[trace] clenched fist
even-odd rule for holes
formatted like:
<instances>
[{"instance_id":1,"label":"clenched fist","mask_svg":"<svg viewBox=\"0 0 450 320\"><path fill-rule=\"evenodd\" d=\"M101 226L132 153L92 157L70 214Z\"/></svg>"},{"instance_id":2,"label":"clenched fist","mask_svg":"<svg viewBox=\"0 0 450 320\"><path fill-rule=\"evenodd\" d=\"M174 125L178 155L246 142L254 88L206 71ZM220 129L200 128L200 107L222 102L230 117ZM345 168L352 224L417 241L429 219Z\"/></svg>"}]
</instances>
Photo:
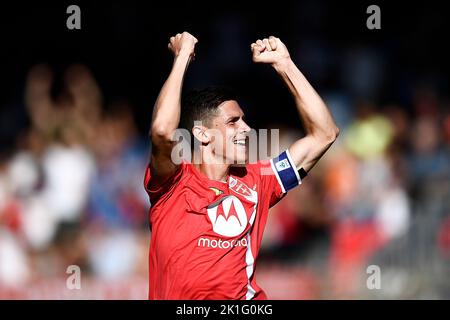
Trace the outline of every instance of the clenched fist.
<instances>
[{"instance_id":1,"label":"clenched fist","mask_svg":"<svg viewBox=\"0 0 450 320\"><path fill-rule=\"evenodd\" d=\"M182 34L179 33L174 36L171 37L169 42L168 47L171 50L175 57L179 56L181 54L186 54L190 56L190 57L194 57L195 55L194 50L195 46L198 41L194 36L187 32L183 32Z\"/></svg>"},{"instance_id":2,"label":"clenched fist","mask_svg":"<svg viewBox=\"0 0 450 320\"><path fill-rule=\"evenodd\" d=\"M263 40L258 39L256 42L251 44L251 48L253 56L253 61L256 63L266 63L271 64L275 66L286 62L290 60L290 56L286 46L282 43L280 39L272 36L268 38L264 38Z\"/></svg>"}]
</instances>

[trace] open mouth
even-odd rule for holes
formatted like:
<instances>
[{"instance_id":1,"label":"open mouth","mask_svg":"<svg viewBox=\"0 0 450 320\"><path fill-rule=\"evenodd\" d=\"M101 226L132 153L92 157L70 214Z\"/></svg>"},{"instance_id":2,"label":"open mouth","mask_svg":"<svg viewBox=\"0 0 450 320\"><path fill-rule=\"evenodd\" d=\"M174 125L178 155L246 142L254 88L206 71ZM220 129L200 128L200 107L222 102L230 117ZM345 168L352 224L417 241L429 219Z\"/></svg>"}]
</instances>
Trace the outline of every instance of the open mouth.
<instances>
[{"instance_id":1,"label":"open mouth","mask_svg":"<svg viewBox=\"0 0 450 320\"><path fill-rule=\"evenodd\" d=\"M249 140L248 137L240 137L233 140L232 141L236 146L233 150L233 158L237 156L237 159L241 159L236 161L238 162L233 164L245 164L245 161L243 157L247 158L248 156L247 154L249 149L248 148L248 144Z\"/></svg>"},{"instance_id":2,"label":"open mouth","mask_svg":"<svg viewBox=\"0 0 450 320\"><path fill-rule=\"evenodd\" d=\"M233 143L240 146L244 146L245 148L246 144L246 140L245 138L243 139L239 139L233 140Z\"/></svg>"}]
</instances>

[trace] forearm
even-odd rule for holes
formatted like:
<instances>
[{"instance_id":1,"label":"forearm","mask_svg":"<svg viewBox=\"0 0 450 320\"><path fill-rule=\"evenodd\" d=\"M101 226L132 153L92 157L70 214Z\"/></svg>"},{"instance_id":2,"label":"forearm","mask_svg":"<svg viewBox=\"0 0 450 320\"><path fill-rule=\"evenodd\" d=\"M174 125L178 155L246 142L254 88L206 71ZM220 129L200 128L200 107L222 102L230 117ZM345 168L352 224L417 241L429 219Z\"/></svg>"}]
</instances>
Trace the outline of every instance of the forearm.
<instances>
[{"instance_id":1,"label":"forearm","mask_svg":"<svg viewBox=\"0 0 450 320\"><path fill-rule=\"evenodd\" d=\"M189 64L190 56L189 54L180 53L177 57L174 58L174 62L169 76L162 88L156 101L153 113L153 116L150 135L159 134L157 135L171 136L173 132L177 129L180 120L181 98L182 87L185 73Z\"/></svg>"},{"instance_id":2,"label":"forearm","mask_svg":"<svg viewBox=\"0 0 450 320\"><path fill-rule=\"evenodd\" d=\"M319 95L292 61L289 58L288 60L278 64L274 64L273 66L288 87L293 96L301 119L307 134L326 139L334 139L338 133L338 129L327 107Z\"/></svg>"}]
</instances>

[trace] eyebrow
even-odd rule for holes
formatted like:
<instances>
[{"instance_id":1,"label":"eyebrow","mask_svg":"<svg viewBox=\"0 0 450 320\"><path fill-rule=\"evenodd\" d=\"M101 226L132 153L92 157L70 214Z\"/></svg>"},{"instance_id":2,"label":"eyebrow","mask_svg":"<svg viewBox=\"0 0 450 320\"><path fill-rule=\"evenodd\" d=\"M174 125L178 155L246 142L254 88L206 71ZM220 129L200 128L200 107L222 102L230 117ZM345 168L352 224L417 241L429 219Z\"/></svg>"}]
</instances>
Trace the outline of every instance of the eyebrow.
<instances>
[{"instance_id":1,"label":"eyebrow","mask_svg":"<svg viewBox=\"0 0 450 320\"><path fill-rule=\"evenodd\" d=\"M240 115L238 116L232 116L227 118L226 121L226 122L235 121L239 120L240 118L244 119L245 117L245 115Z\"/></svg>"}]
</instances>

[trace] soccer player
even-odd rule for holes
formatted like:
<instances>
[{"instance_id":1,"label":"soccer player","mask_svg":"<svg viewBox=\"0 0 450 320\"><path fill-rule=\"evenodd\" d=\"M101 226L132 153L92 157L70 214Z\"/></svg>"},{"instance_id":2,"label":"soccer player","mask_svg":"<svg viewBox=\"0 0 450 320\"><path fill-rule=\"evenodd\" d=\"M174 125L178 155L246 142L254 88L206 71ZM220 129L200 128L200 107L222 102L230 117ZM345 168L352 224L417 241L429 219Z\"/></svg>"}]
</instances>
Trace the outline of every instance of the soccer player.
<instances>
[{"instance_id":1,"label":"soccer player","mask_svg":"<svg viewBox=\"0 0 450 320\"><path fill-rule=\"evenodd\" d=\"M274 159L237 166L232 164L245 162L247 155L246 139L250 129L244 120L244 114L234 96L226 90L214 87L191 92L181 104L181 95L184 75L193 56L197 39L186 31L171 38L168 46L174 56L172 69L155 103L150 133L152 148L150 163L145 173L144 184L150 198L151 239L149 261L149 299L266 299L266 295L256 282L255 275L256 261L260 247L269 208L276 204L290 189L300 184L302 179L321 157L336 139L339 131L327 107L293 62L286 47L279 38L271 37L250 44L254 62L270 64L281 77L293 95L298 112L307 134ZM181 120L199 142L193 153L193 161L179 163L172 158L172 151L176 143L173 136Z\"/></svg>"}]
</instances>

